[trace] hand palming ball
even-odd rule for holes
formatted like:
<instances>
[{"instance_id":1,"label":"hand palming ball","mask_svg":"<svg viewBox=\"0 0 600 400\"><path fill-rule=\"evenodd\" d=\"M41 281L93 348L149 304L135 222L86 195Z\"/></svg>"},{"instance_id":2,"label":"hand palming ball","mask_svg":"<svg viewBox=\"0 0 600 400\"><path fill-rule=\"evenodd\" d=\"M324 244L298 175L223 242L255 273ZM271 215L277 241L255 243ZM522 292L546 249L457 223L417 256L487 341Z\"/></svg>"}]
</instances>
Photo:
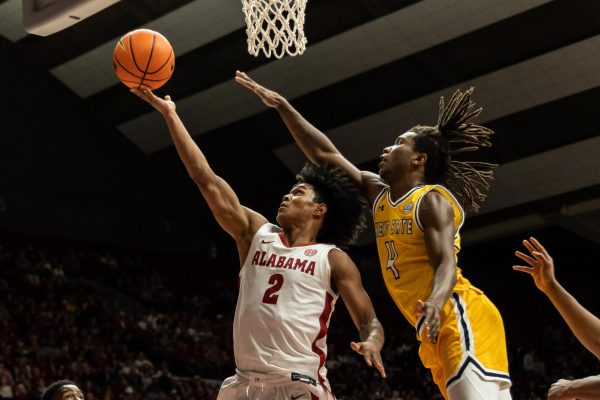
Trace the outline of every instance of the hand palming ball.
<instances>
[{"instance_id":1,"label":"hand palming ball","mask_svg":"<svg viewBox=\"0 0 600 400\"><path fill-rule=\"evenodd\" d=\"M139 88L143 86L156 89L164 85L172 75L175 64L175 58L173 50L167 39L160 33L147 29L139 29L130 32L123 36L116 44L113 55L113 63L116 74L123 84L131 88Z\"/></svg>"}]
</instances>

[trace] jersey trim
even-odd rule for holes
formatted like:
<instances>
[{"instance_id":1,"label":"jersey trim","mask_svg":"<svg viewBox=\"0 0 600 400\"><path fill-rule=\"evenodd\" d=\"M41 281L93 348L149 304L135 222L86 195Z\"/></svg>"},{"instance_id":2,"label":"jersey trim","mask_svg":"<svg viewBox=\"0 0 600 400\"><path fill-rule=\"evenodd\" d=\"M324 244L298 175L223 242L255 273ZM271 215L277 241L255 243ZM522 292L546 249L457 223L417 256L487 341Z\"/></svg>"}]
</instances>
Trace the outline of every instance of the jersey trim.
<instances>
[{"instance_id":1,"label":"jersey trim","mask_svg":"<svg viewBox=\"0 0 600 400\"><path fill-rule=\"evenodd\" d=\"M320 360L319 365L318 371L317 371L319 383L324 386L325 379L320 373L325 364L326 356L322 349L317 346L317 341L323 338L327 335L328 330L327 323L328 322L332 312L332 303L334 299L330 293L326 293L324 308L322 313L319 318L320 330L312 344L312 349L314 353L318 355Z\"/></svg>"},{"instance_id":2,"label":"jersey trim","mask_svg":"<svg viewBox=\"0 0 600 400\"><path fill-rule=\"evenodd\" d=\"M311 246L318 245L316 244L331 245L328 243L310 242L310 243L294 246L290 246L287 240L283 231L279 232L278 231L278 236L281 242L281 244L287 248L293 248Z\"/></svg>"},{"instance_id":3,"label":"jersey trim","mask_svg":"<svg viewBox=\"0 0 600 400\"><path fill-rule=\"evenodd\" d=\"M433 190L433 187L426 192L420 196L415 205L414 210L414 218L417 225L419 229L423 232L424 232L424 228L421 223L420 221L419 214L419 210L421 202L425 195Z\"/></svg>"},{"instance_id":4,"label":"jersey trim","mask_svg":"<svg viewBox=\"0 0 600 400\"><path fill-rule=\"evenodd\" d=\"M454 376L447 380L446 384L446 388L448 389L461 378L464 372L468 366L470 364L474 366L477 372L487 378L491 379L505 382L509 384L511 383L510 376L507 374L502 372L489 370L485 369L475 358L469 355L463 362Z\"/></svg>"},{"instance_id":5,"label":"jersey trim","mask_svg":"<svg viewBox=\"0 0 600 400\"><path fill-rule=\"evenodd\" d=\"M461 212L461 220L457 229L457 235L464 223L466 218L466 214L461 204L451 191L445 187L441 185L435 185L442 188L443 188L451 197Z\"/></svg>"},{"instance_id":6,"label":"jersey trim","mask_svg":"<svg viewBox=\"0 0 600 400\"><path fill-rule=\"evenodd\" d=\"M386 186L381 189L381 190L377 195L375 198L371 207L371 212L374 216L375 214L375 209L376 205L380 200L383 195L384 195L385 191L389 189L390 188Z\"/></svg>"},{"instance_id":7,"label":"jersey trim","mask_svg":"<svg viewBox=\"0 0 600 400\"><path fill-rule=\"evenodd\" d=\"M394 207L396 207L399 203L403 201L407 198L414 192L419 189L420 189L425 186L423 185L418 185L411 189L395 201L392 201L390 191L388 186L387 190L388 189L387 197L388 195L388 202Z\"/></svg>"},{"instance_id":8,"label":"jersey trim","mask_svg":"<svg viewBox=\"0 0 600 400\"><path fill-rule=\"evenodd\" d=\"M454 292L452 295L454 305L454 309L459 326L459 330L461 337L461 341L464 353L470 353L474 352L473 345L474 341L470 323L466 311L466 305L463 300L461 296Z\"/></svg>"},{"instance_id":9,"label":"jersey trim","mask_svg":"<svg viewBox=\"0 0 600 400\"><path fill-rule=\"evenodd\" d=\"M250 249L255 245L258 240L259 235L261 235L265 233L262 231L268 229L265 227L270 226L276 226L267 221L257 229L251 241L248 253L240 266L240 271L238 277L238 291L239 289L239 275L240 277L242 272L241 272L244 267L249 261L250 257L252 257Z\"/></svg>"},{"instance_id":10,"label":"jersey trim","mask_svg":"<svg viewBox=\"0 0 600 400\"><path fill-rule=\"evenodd\" d=\"M457 199L452 193L452 192L442 185L437 184L432 186L429 190L422 195L420 197L415 205L415 209L414 214L416 223L420 230L423 231L425 230L420 221L419 214L419 209L421 202L425 195L433 190L440 192L436 189L438 188L443 189L445 193L449 194L455 204L459 209L461 213L461 216L459 224L456 230L456 234L457 236L465 221L465 212L460 203Z\"/></svg>"},{"instance_id":11,"label":"jersey trim","mask_svg":"<svg viewBox=\"0 0 600 400\"><path fill-rule=\"evenodd\" d=\"M425 185L419 185L414 187L407 192L395 201L392 201L391 196L390 190L389 186L384 187L375 198L373 203L371 209L372 214L375 215L375 209L376 205L386 193L387 190L387 198L388 202L391 206L395 208L399 203L403 201L407 198L415 191L423 187Z\"/></svg>"}]
</instances>

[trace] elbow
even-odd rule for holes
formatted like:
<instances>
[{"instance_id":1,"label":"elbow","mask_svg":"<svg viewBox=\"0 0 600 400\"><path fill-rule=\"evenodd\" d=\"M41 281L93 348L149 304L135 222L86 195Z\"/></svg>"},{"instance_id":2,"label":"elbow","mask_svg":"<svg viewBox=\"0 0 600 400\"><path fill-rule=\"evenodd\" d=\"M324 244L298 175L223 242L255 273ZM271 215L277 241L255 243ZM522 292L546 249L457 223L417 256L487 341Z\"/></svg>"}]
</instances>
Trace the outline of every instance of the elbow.
<instances>
[{"instance_id":1,"label":"elbow","mask_svg":"<svg viewBox=\"0 0 600 400\"><path fill-rule=\"evenodd\" d=\"M188 173L191 179L199 186L203 186L207 185L210 179L209 174L207 174L205 170L199 169L189 169Z\"/></svg>"},{"instance_id":2,"label":"elbow","mask_svg":"<svg viewBox=\"0 0 600 400\"><path fill-rule=\"evenodd\" d=\"M188 174L191 179L197 184L200 185L204 180L204 174L198 171L188 171Z\"/></svg>"},{"instance_id":3,"label":"elbow","mask_svg":"<svg viewBox=\"0 0 600 400\"><path fill-rule=\"evenodd\" d=\"M317 149L311 156L313 162L317 164L322 165L321 164L336 165L335 158L336 154L322 149Z\"/></svg>"}]
</instances>

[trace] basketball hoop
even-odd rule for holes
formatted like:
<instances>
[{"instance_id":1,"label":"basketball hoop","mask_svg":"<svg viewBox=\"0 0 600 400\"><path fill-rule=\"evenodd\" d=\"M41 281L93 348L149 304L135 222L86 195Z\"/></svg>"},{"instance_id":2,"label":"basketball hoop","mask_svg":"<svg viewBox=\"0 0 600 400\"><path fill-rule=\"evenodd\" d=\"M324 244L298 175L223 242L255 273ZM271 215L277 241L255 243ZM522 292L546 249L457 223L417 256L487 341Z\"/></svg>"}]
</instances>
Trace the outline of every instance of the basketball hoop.
<instances>
[{"instance_id":1,"label":"basketball hoop","mask_svg":"<svg viewBox=\"0 0 600 400\"><path fill-rule=\"evenodd\" d=\"M268 59L273 55L278 59L282 58L286 53L291 56L301 55L306 47L306 40L303 29L305 17L305 11L307 0L241 0L245 17L248 48L248 52L257 57L261 49Z\"/></svg>"}]
</instances>

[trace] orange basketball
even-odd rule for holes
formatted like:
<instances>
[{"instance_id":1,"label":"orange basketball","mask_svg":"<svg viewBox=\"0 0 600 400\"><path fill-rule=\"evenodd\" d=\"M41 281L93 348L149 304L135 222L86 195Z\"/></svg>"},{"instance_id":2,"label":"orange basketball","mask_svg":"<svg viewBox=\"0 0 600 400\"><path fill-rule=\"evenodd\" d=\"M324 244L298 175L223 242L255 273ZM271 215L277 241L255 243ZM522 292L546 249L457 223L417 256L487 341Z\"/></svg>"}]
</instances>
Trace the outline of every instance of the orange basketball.
<instances>
[{"instance_id":1,"label":"orange basketball","mask_svg":"<svg viewBox=\"0 0 600 400\"><path fill-rule=\"evenodd\" d=\"M159 33L148 29L139 29L130 32L123 36L116 44L113 55L113 63L116 75L128 88L138 88L146 86L152 89L156 89L164 85L172 75L175 64L175 59L173 50L167 39Z\"/></svg>"}]
</instances>

